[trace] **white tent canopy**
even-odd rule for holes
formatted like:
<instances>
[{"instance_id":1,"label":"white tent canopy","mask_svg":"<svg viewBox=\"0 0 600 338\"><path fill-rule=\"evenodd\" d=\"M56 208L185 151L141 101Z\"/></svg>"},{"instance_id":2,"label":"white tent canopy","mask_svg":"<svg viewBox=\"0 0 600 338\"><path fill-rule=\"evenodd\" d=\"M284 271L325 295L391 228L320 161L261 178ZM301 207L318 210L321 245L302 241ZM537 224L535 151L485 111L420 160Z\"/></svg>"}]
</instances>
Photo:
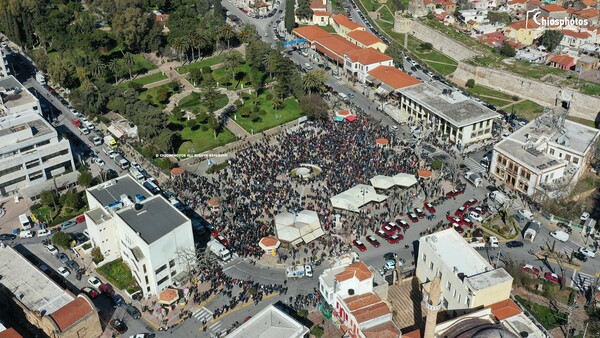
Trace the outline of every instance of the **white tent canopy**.
<instances>
[{"instance_id":1,"label":"white tent canopy","mask_svg":"<svg viewBox=\"0 0 600 338\"><path fill-rule=\"evenodd\" d=\"M387 199L388 196L378 194L373 186L369 185L360 184L330 198L330 200L334 208L356 212L360 212L360 207L371 202L381 202Z\"/></svg>"},{"instance_id":2,"label":"white tent canopy","mask_svg":"<svg viewBox=\"0 0 600 338\"><path fill-rule=\"evenodd\" d=\"M303 210L295 214L288 212L281 213L275 216L275 223L277 238L281 241L297 244L303 241L307 243L325 234L321 227L320 221L318 215L315 211L307 210Z\"/></svg>"},{"instance_id":3,"label":"white tent canopy","mask_svg":"<svg viewBox=\"0 0 600 338\"><path fill-rule=\"evenodd\" d=\"M412 174L400 173L392 177L396 180L396 185L402 186L405 187L409 187L415 185L417 182L416 176Z\"/></svg>"},{"instance_id":4,"label":"white tent canopy","mask_svg":"<svg viewBox=\"0 0 600 338\"><path fill-rule=\"evenodd\" d=\"M408 187L412 186L418 182L414 175L404 173L400 173L394 176L377 175L370 179L371 184L378 189L386 190L391 188L395 186Z\"/></svg>"}]
</instances>

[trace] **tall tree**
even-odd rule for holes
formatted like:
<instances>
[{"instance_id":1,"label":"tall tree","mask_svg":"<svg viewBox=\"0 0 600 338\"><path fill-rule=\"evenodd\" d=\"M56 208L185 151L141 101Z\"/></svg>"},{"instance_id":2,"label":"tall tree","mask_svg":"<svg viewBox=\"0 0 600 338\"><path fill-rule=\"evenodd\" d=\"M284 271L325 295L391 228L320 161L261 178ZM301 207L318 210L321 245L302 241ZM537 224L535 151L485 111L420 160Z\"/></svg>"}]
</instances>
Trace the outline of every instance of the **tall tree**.
<instances>
[{"instance_id":1,"label":"tall tree","mask_svg":"<svg viewBox=\"0 0 600 338\"><path fill-rule=\"evenodd\" d=\"M112 27L114 31L124 44L129 50L138 51L141 47L141 43L151 26L149 21L150 19L148 15L141 9L137 7L129 7L123 12L117 12L112 22Z\"/></svg>"},{"instance_id":2,"label":"tall tree","mask_svg":"<svg viewBox=\"0 0 600 338\"><path fill-rule=\"evenodd\" d=\"M394 41L385 49L385 54L393 58L393 62L395 66L395 67L403 69L403 65L404 59L402 51L400 45L395 41Z\"/></svg>"},{"instance_id":3,"label":"tall tree","mask_svg":"<svg viewBox=\"0 0 600 338\"><path fill-rule=\"evenodd\" d=\"M131 79L133 78L132 73L132 68L135 63L135 60L132 54L128 52L123 55L123 60L128 69L129 73L129 78Z\"/></svg>"},{"instance_id":4,"label":"tall tree","mask_svg":"<svg viewBox=\"0 0 600 338\"><path fill-rule=\"evenodd\" d=\"M220 32L219 34L219 38L227 43L227 48L229 51L230 47L230 43L232 39L236 37L236 33L232 26L231 26L227 24L222 27Z\"/></svg>"},{"instance_id":5,"label":"tall tree","mask_svg":"<svg viewBox=\"0 0 600 338\"><path fill-rule=\"evenodd\" d=\"M323 92L325 88L325 84L327 80L327 75L324 70L320 69L316 69L305 74L302 79L302 86L306 93L310 96L314 93L319 93Z\"/></svg>"},{"instance_id":6,"label":"tall tree","mask_svg":"<svg viewBox=\"0 0 600 338\"><path fill-rule=\"evenodd\" d=\"M231 73L231 80L232 84L234 83L235 79L235 72L238 66L240 66L242 62L242 58L240 54L238 52L234 51L229 51L225 56L224 61L224 65L225 69L230 71Z\"/></svg>"},{"instance_id":7,"label":"tall tree","mask_svg":"<svg viewBox=\"0 0 600 338\"><path fill-rule=\"evenodd\" d=\"M253 41L257 39L257 33L256 26L253 26L255 25L249 23L245 23L241 28L239 34L239 38L242 43L248 44Z\"/></svg>"},{"instance_id":8,"label":"tall tree","mask_svg":"<svg viewBox=\"0 0 600 338\"><path fill-rule=\"evenodd\" d=\"M216 104L220 94L217 90L216 82L215 81L211 74L206 74L203 81L201 85L201 91L202 97L201 101L203 105L208 109L209 115L212 115L216 109Z\"/></svg>"},{"instance_id":9,"label":"tall tree","mask_svg":"<svg viewBox=\"0 0 600 338\"><path fill-rule=\"evenodd\" d=\"M295 16L294 9L295 11L296 0L286 0L285 12L284 21L284 25L289 34L290 33L294 27L295 23Z\"/></svg>"},{"instance_id":10,"label":"tall tree","mask_svg":"<svg viewBox=\"0 0 600 338\"><path fill-rule=\"evenodd\" d=\"M546 30L543 34L540 39L540 44L541 44L547 48L547 51L552 52L559 45L562 40L564 35L560 32L556 30Z\"/></svg>"}]
</instances>

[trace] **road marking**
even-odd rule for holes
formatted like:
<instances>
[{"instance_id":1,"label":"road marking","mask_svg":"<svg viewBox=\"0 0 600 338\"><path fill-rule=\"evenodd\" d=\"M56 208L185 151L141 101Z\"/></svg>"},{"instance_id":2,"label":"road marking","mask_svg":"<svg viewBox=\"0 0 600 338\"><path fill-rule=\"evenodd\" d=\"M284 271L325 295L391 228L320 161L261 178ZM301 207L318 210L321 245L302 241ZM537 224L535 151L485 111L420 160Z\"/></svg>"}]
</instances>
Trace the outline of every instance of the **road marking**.
<instances>
[{"instance_id":1,"label":"road marking","mask_svg":"<svg viewBox=\"0 0 600 338\"><path fill-rule=\"evenodd\" d=\"M250 300L252 301L247 302L247 303L237 307L219 316L208 323L210 326L208 327L212 327L213 323L218 322L219 322L224 318L232 314L249 306L254 305L254 301ZM266 296L261 300L261 302L279 295L281 294L277 292ZM199 331L203 331L203 326L199 326L201 327L197 330Z\"/></svg>"}]
</instances>

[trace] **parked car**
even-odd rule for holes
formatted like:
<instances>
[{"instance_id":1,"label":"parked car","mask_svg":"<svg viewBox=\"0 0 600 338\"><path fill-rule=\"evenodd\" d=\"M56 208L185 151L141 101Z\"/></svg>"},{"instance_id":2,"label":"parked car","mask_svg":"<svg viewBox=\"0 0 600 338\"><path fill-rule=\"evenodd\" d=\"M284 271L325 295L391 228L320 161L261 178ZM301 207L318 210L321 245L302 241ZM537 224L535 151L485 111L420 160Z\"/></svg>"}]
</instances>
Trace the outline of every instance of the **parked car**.
<instances>
[{"instance_id":1,"label":"parked car","mask_svg":"<svg viewBox=\"0 0 600 338\"><path fill-rule=\"evenodd\" d=\"M465 207L470 207L476 204L479 201L476 199L470 199L466 201L463 205Z\"/></svg>"},{"instance_id":2,"label":"parked car","mask_svg":"<svg viewBox=\"0 0 600 338\"><path fill-rule=\"evenodd\" d=\"M573 257L583 262L586 262L588 260L588 256L578 251L574 251L573 253Z\"/></svg>"},{"instance_id":3,"label":"parked car","mask_svg":"<svg viewBox=\"0 0 600 338\"><path fill-rule=\"evenodd\" d=\"M509 248L514 248L523 247L524 245L524 243L520 241L510 241L506 243L506 246Z\"/></svg>"},{"instance_id":4,"label":"parked car","mask_svg":"<svg viewBox=\"0 0 600 338\"><path fill-rule=\"evenodd\" d=\"M366 237L366 240L372 245L377 248L378 246L379 248L380 244L378 240L374 236L370 235Z\"/></svg>"},{"instance_id":5,"label":"parked car","mask_svg":"<svg viewBox=\"0 0 600 338\"><path fill-rule=\"evenodd\" d=\"M404 237L402 234L396 234L398 235L394 235L387 238L388 243L393 244L399 243Z\"/></svg>"},{"instance_id":6,"label":"parked car","mask_svg":"<svg viewBox=\"0 0 600 338\"><path fill-rule=\"evenodd\" d=\"M126 307L126 312L130 315L135 319L137 319L141 318L141 312L134 306L130 304L129 303Z\"/></svg>"},{"instance_id":7,"label":"parked car","mask_svg":"<svg viewBox=\"0 0 600 338\"><path fill-rule=\"evenodd\" d=\"M589 219L590 215L591 214L587 212L583 212L580 217L580 220L585 221L588 219Z\"/></svg>"},{"instance_id":8,"label":"parked car","mask_svg":"<svg viewBox=\"0 0 600 338\"><path fill-rule=\"evenodd\" d=\"M128 329L128 328L125 323L121 320L117 319L115 319L110 322L110 325L112 328L114 330L120 334L121 334L125 333Z\"/></svg>"},{"instance_id":9,"label":"parked car","mask_svg":"<svg viewBox=\"0 0 600 338\"><path fill-rule=\"evenodd\" d=\"M393 260L395 259L395 254L391 252L387 252L389 253L384 254L384 256L383 256L386 261Z\"/></svg>"},{"instance_id":10,"label":"parked car","mask_svg":"<svg viewBox=\"0 0 600 338\"><path fill-rule=\"evenodd\" d=\"M53 233L50 230L46 229L42 229L38 231L37 234L38 237L43 237L51 235Z\"/></svg>"},{"instance_id":11,"label":"parked car","mask_svg":"<svg viewBox=\"0 0 600 338\"><path fill-rule=\"evenodd\" d=\"M585 255L590 258L595 258L596 256L596 251L591 249L591 248L586 247L582 247L578 249L578 253L579 252Z\"/></svg>"},{"instance_id":12,"label":"parked car","mask_svg":"<svg viewBox=\"0 0 600 338\"><path fill-rule=\"evenodd\" d=\"M77 216L75 220L77 222L75 223L80 223L85 222L85 217L84 215L80 215L78 216Z\"/></svg>"},{"instance_id":13,"label":"parked car","mask_svg":"<svg viewBox=\"0 0 600 338\"><path fill-rule=\"evenodd\" d=\"M551 272L547 272L544 274L544 278L549 281L552 282L556 283L560 283L560 277L556 274Z\"/></svg>"},{"instance_id":14,"label":"parked car","mask_svg":"<svg viewBox=\"0 0 600 338\"><path fill-rule=\"evenodd\" d=\"M113 294L112 297L113 300L116 306L116 307L120 307L125 305L125 301L124 301L123 297L118 294Z\"/></svg>"},{"instance_id":15,"label":"parked car","mask_svg":"<svg viewBox=\"0 0 600 338\"><path fill-rule=\"evenodd\" d=\"M424 203L424 208L429 212L433 214L434 213L436 213L436 209L434 207L431 203Z\"/></svg>"},{"instance_id":16,"label":"parked car","mask_svg":"<svg viewBox=\"0 0 600 338\"><path fill-rule=\"evenodd\" d=\"M12 240L16 239L16 235L12 234L0 234L0 240Z\"/></svg>"},{"instance_id":17,"label":"parked car","mask_svg":"<svg viewBox=\"0 0 600 338\"><path fill-rule=\"evenodd\" d=\"M381 230L377 230L375 233L379 236L384 239L388 239L386 238L389 237L385 232Z\"/></svg>"},{"instance_id":18,"label":"parked car","mask_svg":"<svg viewBox=\"0 0 600 338\"><path fill-rule=\"evenodd\" d=\"M558 231L554 231L550 232L550 236L562 242L567 242L569 238L569 234L563 231L557 230Z\"/></svg>"},{"instance_id":19,"label":"parked car","mask_svg":"<svg viewBox=\"0 0 600 338\"><path fill-rule=\"evenodd\" d=\"M70 271L65 267L59 267L57 270L58 273L62 276L66 278L67 277L70 275Z\"/></svg>"},{"instance_id":20,"label":"parked car","mask_svg":"<svg viewBox=\"0 0 600 338\"><path fill-rule=\"evenodd\" d=\"M423 219L421 218L425 218L426 214L424 213L422 209L418 208L415 208L414 210L418 218Z\"/></svg>"},{"instance_id":21,"label":"parked car","mask_svg":"<svg viewBox=\"0 0 600 338\"><path fill-rule=\"evenodd\" d=\"M92 288L87 286L84 287L80 289L80 291L88 296L89 298L94 299L98 297L99 296L99 292Z\"/></svg>"},{"instance_id":22,"label":"parked car","mask_svg":"<svg viewBox=\"0 0 600 338\"><path fill-rule=\"evenodd\" d=\"M72 227L78 223L75 221L67 221L61 224L61 230L65 230L71 227Z\"/></svg>"},{"instance_id":23,"label":"parked car","mask_svg":"<svg viewBox=\"0 0 600 338\"><path fill-rule=\"evenodd\" d=\"M383 226L382 226L381 230L383 230L386 234L390 236L395 234L395 230L390 227L391 226L385 225Z\"/></svg>"},{"instance_id":24,"label":"parked car","mask_svg":"<svg viewBox=\"0 0 600 338\"><path fill-rule=\"evenodd\" d=\"M482 222L483 220L482 216L477 213L473 211L469 213L469 217L479 222Z\"/></svg>"},{"instance_id":25,"label":"parked car","mask_svg":"<svg viewBox=\"0 0 600 338\"><path fill-rule=\"evenodd\" d=\"M419 219L417 215L413 213L409 213L408 216L408 217L413 223L417 223Z\"/></svg>"},{"instance_id":26,"label":"parked car","mask_svg":"<svg viewBox=\"0 0 600 338\"><path fill-rule=\"evenodd\" d=\"M462 206L460 207L455 211L454 215L459 216L457 217L462 217L464 214L466 210L466 207Z\"/></svg>"},{"instance_id":27,"label":"parked car","mask_svg":"<svg viewBox=\"0 0 600 338\"><path fill-rule=\"evenodd\" d=\"M355 247L356 247L362 252L366 251L367 249L363 242L359 240L354 240L353 243Z\"/></svg>"},{"instance_id":28,"label":"parked car","mask_svg":"<svg viewBox=\"0 0 600 338\"><path fill-rule=\"evenodd\" d=\"M532 212L526 209L520 209L519 211L518 209L518 214L522 215L525 219L529 220L533 219L533 215L534 216Z\"/></svg>"},{"instance_id":29,"label":"parked car","mask_svg":"<svg viewBox=\"0 0 600 338\"><path fill-rule=\"evenodd\" d=\"M535 275L535 276L539 276L541 273L540 269L536 268L529 264L525 264L522 268L522 270L528 273Z\"/></svg>"},{"instance_id":30,"label":"parked car","mask_svg":"<svg viewBox=\"0 0 600 338\"><path fill-rule=\"evenodd\" d=\"M74 271L76 271L80 269L80 267L77 262L76 262L72 260L68 260L66 263L67 267L68 267Z\"/></svg>"},{"instance_id":31,"label":"parked car","mask_svg":"<svg viewBox=\"0 0 600 338\"><path fill-rule=\"evenodd\" d=\"M92 276L88 278L88 283L94 287L94 288L98 289L102 283L97 277L93 276Z\"/></svg>"},{"instance_id":32,"label":"parked car","mask_svg":"<svg viewBox=\"0 0 600 338\"><path fill-rule=\"evenodd\" d=\"M67 256L63 253L58 253L57 252L56 257L61 263L66 264L69 260L68 256Z\"/></svg>"},{"instance_id":33,"label":"parked car","mask_svg":"<svg viewBox=\"0 0 600 338\"><path fill-rule=\"evenodd\" d=\"M54 245L48 245L47 244L46 249L50 254L55 255L59 253L58 248Z\"/></svg>"}]
</instances>

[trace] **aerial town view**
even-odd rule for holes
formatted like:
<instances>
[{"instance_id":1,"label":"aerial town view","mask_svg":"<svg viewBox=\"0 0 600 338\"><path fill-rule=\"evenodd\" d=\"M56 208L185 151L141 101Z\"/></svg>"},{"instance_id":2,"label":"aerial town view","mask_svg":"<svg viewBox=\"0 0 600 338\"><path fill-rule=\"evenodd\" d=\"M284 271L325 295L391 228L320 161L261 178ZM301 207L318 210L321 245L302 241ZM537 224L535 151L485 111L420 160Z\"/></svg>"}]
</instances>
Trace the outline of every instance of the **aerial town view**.
<instances>
[{"instance_id":1,"label":"aerial town view","mask_svg":"<svg viewBox=\"0 0 600 338\"><path fill-rule=\"evenodd\" d=\"M563 338L600 337L600 139L600 0L0 0L0 338L163 338Z\"/></svg>"}]
</instances>

